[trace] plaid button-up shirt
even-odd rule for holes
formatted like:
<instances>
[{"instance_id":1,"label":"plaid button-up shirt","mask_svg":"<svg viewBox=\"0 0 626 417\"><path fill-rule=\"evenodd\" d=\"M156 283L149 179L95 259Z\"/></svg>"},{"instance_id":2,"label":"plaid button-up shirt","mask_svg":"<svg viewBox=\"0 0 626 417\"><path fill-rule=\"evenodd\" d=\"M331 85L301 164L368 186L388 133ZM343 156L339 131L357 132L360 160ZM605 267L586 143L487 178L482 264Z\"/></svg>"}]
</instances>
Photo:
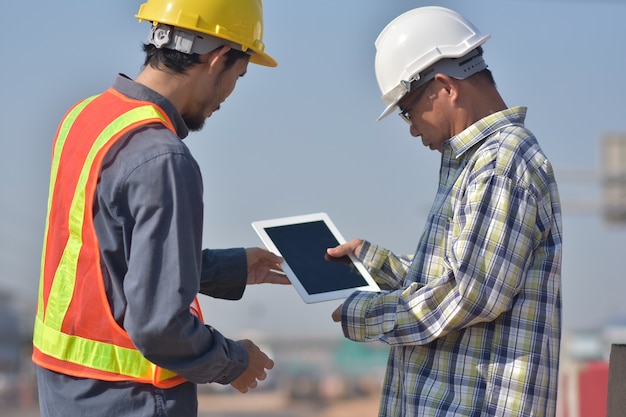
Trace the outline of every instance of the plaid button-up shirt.
<instances>
[{"instance_id":1,"label":"plaid button-up shirt","mask_svg":"<svg viewBox=\"0 0 626 417\"><path fill-rule=\"evenodd\" d=\"M486 117L444 143L438 192L414 256L404 258L364 241L359 257L385 291L378 293L356 292L343 303L342 325L345 336L356 341L381 340L391 345L379 416L534 416L549 417L555 415L561 330L561 286L562 234L560 201L552 167L533 135L524 126L526 108L516 107Z\"/></svg>"}]
</instances>

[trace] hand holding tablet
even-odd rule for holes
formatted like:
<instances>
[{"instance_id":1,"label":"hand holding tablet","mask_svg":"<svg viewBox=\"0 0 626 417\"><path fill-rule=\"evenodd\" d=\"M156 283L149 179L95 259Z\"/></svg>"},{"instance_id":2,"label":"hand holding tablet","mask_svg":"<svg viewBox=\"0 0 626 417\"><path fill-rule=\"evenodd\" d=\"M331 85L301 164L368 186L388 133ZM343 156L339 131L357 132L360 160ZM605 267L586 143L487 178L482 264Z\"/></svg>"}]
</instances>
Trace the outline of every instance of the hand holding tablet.
<instances>
[{"instance_id":1,"label":"hand holding tablet","mask_svg":"<svg viewBox=\"0 0 626 417\"><path fill-rule=\"evenodd\" d=\"M352 255L336 258L329 256L326 250L346 242L325 212L253 222L252 226L268 249L286 260L280 266L305 302L311 303L345 298L355 291L380 291L378 286L362 264Z\"/></svg>"}]
</instances>

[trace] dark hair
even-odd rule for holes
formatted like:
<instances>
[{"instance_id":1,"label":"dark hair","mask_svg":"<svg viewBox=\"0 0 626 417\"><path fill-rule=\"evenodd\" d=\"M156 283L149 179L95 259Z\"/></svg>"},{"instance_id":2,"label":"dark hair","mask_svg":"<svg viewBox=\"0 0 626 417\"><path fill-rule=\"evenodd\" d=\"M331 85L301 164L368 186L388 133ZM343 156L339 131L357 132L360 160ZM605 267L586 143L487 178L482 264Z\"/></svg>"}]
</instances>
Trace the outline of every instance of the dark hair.
<instances>
[{"instance_id":1,"label":"dark hair","mask_svg":"<svg viewBox=\"0 0 626 417\"><path fill-rule=\"evenodd\" d=\"M497 86L493 75L491 71L487 68L478 72L467 78L471 82L475 85L479 85L483 83L491 85L495 87Z\"/></svg>"},{"instance_id":2,"label":"dark hair","mask_svg":"<svg viewBox=\"0 0 626 417\"><path fill-rule=\"evenodd\" d=\"M176 74L184 74L192 67L200 62L200 56L197 54L187 54L174 50L166 48L158 48L154 45L150 44L144 44L143 49L146 55L144 66L149 66L156 69L167 70Z\"/></svg>"},{"instance_id":3,"label":"dark hair","mask_svg":"<svg viewBox=\"0 0 626 417\"><path fill-rule=\"evenodd\" d=\"M156 69L165 70L169 71L175 74L184 74L192 67L200 62L200 55L196 54L189 54L166 48L158 48L151 44L144 44L143 49L146 55L144 66L149 66ZM248 57L247 53L238 50L232 49L226 53L226 60L225 65L227 69L234 65L239 59Z\"/></svg>"},{"instance_id":4,"label":"dark hair","mask_svg":"<svg viewBox=\"0 0 626 417\"><path fill-rule=\"evenodd\" d=\"M244 59L250 58L248 54L242 51L234 49L230 49L227 53L226 56L227 60L226 61L225 66L227 69L231 67L240 59Z\"/></svg>"}]
</instances>

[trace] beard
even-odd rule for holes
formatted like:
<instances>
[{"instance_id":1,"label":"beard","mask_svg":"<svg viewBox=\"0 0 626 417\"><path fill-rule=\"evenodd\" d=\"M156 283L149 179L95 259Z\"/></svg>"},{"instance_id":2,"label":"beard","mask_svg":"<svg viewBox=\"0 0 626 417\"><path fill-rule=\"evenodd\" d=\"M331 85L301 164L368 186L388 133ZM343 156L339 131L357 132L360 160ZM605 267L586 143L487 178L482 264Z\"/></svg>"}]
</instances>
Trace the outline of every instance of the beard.
<instances>
[{"instance_id":1,"label":"beard","mask_svg":"<svg viewBox=\"0 0 626 417\"><path fill-rule=\"evenodd\" d=\"M198 105L199 110L193 114L189 114L181 115L187 127L190 131L195 132L199 131L203 128L207 118L205 115L206 114L206 110L209 106L209 102L203 102ZM219 105L215 110L216 112L219 108Z\"/></svg>"},{"instance_id":2,"label":"beard","mask_svg":"<svg viewBox=\"0 0 626 417\"><path fill-rule=\"evenodd\" d=\"M190 117L183 117L183 119L189 131L195 132L199 131L203 128L205 123L205 119L203 115L200 115L200 117L196 116Z\"/></svg>"},{"instance_id":3,"label":"beard","mask_svg":"<svg viewBox=\"0 0 626 417\"><path fill-rule=\"evenodd\" d=\"M182 116L185 123L189 131L196 132L201 130L204 126L206 119L201 111L196 114L192 115L186 115Z\"/></svg>"}]
</instances>

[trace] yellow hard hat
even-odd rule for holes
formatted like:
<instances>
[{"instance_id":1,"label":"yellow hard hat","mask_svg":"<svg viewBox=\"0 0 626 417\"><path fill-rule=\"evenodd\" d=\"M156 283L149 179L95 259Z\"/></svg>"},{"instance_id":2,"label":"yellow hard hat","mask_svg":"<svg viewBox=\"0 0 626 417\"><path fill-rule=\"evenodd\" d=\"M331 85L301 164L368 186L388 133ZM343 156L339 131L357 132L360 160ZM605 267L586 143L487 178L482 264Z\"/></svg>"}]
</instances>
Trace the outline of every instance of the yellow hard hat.
<instances>
[{"instance_id":1,"label":"yellow hard hat","mask_svg":"<svg viewBox=\"0 0 626 417\"><path fill-rule=\"evenodd\" d=\"M262 41L263 33L263 8L261 0L147 0L140 8L136 16L141 21L145 20L152 22L154 26L161 24L172 26L176 28L213 36L227 41L225 45L237 45L242 51L251 54L250 62L265 66L274 67L278 64L273 58L264 52L265 46Z\"/></svg>"}]
</instances>

